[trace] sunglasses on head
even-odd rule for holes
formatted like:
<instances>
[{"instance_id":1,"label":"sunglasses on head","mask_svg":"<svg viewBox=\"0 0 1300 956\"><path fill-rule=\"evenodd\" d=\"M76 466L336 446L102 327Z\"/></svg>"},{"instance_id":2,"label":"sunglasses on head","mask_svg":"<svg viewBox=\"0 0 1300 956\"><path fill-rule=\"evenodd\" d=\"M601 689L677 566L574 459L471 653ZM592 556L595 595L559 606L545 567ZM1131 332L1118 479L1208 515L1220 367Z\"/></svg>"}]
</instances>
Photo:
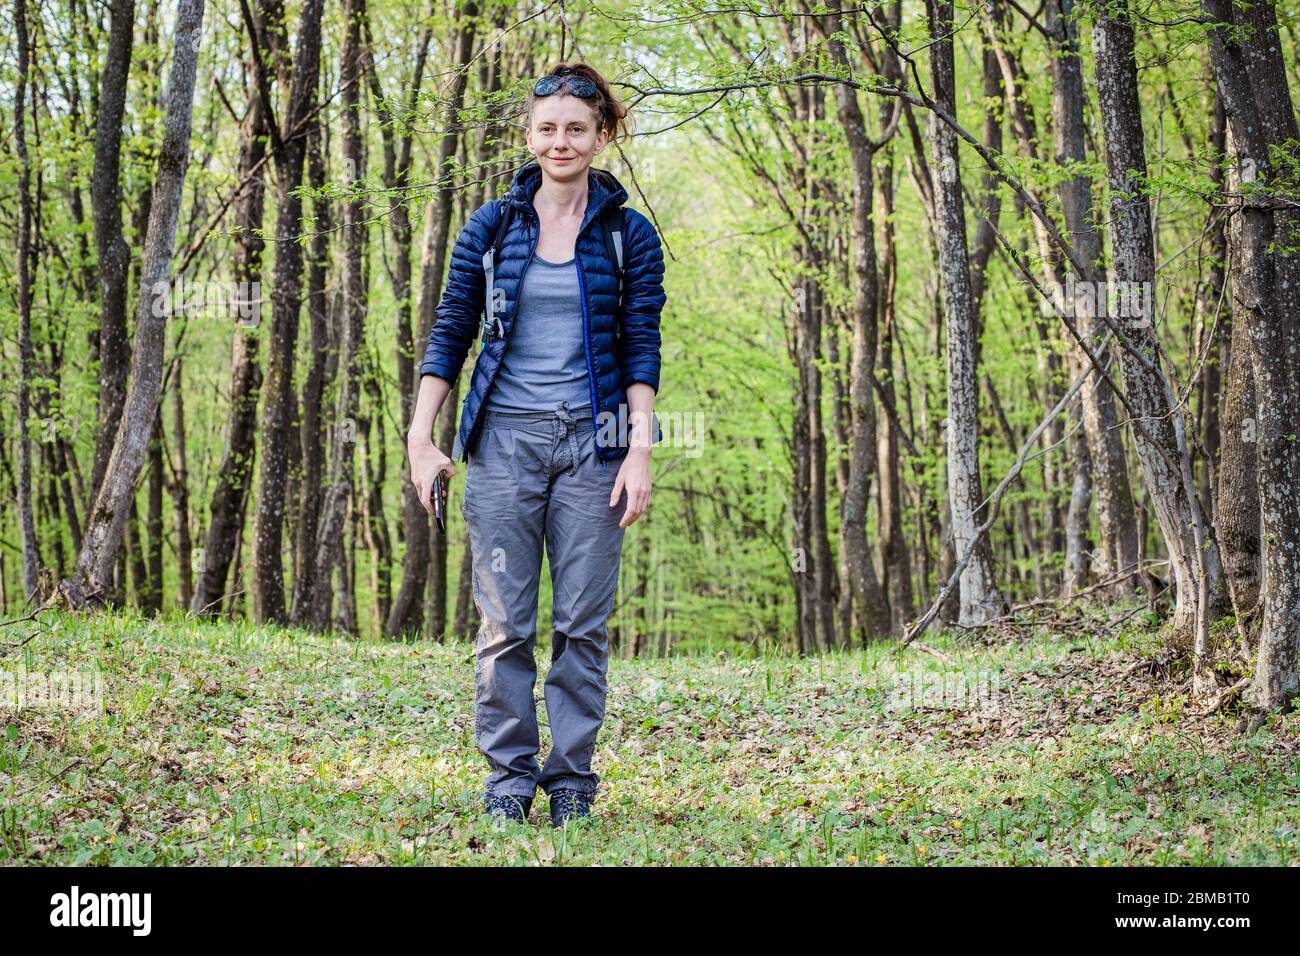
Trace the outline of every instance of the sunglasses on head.
<instances>
[{"instance_id":1,"label":"sunglasses on head","mask_svg":"<svg viewBox=\"0 0 1300 956\"><path fill-rule=\"evenodd\" d=\"M532 89L535 96L543 97L551 95L566 87L568 92L580 98L593 99L597 97L598 91L594 82L584 77L566 73L558 75L549 75L539 78Z\"/></svg>"}]
</instances>

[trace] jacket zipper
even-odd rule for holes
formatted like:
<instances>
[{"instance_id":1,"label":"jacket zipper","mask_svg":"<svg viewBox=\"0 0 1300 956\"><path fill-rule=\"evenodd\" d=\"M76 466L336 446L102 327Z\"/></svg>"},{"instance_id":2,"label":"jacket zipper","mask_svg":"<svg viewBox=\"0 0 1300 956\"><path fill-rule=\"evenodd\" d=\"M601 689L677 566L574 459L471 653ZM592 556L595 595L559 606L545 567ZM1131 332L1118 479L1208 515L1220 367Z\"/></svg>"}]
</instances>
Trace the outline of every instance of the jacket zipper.
<instances>
[{"instance_id":1,"label":"jacket zipper","mask_svg":"<svg viewBox=\"0 0 1300 956\"><path fill-rule=\"evenodd\" d=\"M479 414L475 418L474 425L470 436L468 436L462 451L461 461L467 460L468 449L472 444L486 412L484 407L500 368L500 361L492 375L484 391L483 398L480 404ZM524 271L520 273L519 284L522 285L523 277L534 258L536 247L540 238L540 226L534 209L528 204L527 211L538 226L536 234L532 238L529 256ZM503 239L503 243L509 239L509 230ZM507 337L503 335L502 339L503 343ZM503 345L503 359L505 346Z\"/></svg>"},{"instance_id":2,"label":"jacket zipper","mask_svg":"<svg viewBox=\"0 0 1300 956\"><path fill-rule=\"evenodd\" d=\"M597 456L603 466L604 458L599 441L599 430L596 425L597 401L596 397L594 372L591 361L589 335L588 316L586 304L585 282L577 247L580 236L575 241L575 262L579 279L583 322L584 350L589 376L589 385L592 407L593 433L593 440Z\"/></svg>"}]
</instances>

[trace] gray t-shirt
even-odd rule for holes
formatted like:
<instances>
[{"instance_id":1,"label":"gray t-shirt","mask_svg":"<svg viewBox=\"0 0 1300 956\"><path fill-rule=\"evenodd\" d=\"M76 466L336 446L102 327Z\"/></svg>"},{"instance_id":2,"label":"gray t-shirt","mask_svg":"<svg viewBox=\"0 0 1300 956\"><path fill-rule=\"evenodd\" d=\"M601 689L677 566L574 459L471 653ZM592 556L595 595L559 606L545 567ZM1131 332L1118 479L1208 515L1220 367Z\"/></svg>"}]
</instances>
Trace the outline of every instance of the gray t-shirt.
<instances>
[{"instance_id":1,"label":"gray t-shirt","mask_svg":"<svg viewBox=\"0 0 1300 956\"><path fill-rule=\"evenodd\" d=\"M517 309L500 367L484 404L490 411L530 411L553 410L564 400L572 407L590 406L590 380L585 357L580 289L576 260L572 258L563 263L553 263L535 254L520 283Z\"/></svg>"}]
</instances>

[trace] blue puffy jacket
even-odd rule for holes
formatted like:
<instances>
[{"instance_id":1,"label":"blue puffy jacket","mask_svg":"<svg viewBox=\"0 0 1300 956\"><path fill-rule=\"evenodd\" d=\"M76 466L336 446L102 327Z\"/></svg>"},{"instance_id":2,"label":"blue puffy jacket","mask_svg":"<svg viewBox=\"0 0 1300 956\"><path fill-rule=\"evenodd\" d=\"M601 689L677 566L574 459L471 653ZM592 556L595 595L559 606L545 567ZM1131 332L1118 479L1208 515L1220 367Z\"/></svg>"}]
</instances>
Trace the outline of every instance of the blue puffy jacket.
<instances>
[{"instance_id":1,"label":"blue puffy jacket","mask_svg":"<svg viewBox=\"0 0 1300 956\"><path fill-rule=\"evenodd\" d=\"M622 205L629 196L616 177L604 170L588 169L588 205L574 245L582 296L585 346L592 400L595 452L601 462L618 459L627 453L626 438L609 438L619 427L614 425L602 434L600 414L615 416L604 421L616 424L630 383L645 382L658 391L660 372L660 314L666 300L662 284L664 268L660 238L651 221L631 207L625 210L623 307L619 312L616 267L610 262L598 218L609 204ZM510 225L495 258L495 278L503 336L489 338L478 356L464 402L452 459L466 460L474 447L480 410L499 369L517 309L517 292L537 245L541 225L531 201L542 181L541 166L531 161L516 172L507 197L485 203L473 213L454 245L446 284L419 372L455 382L479 327L485 299L483 255L493 240L504 203L515 206ZM655 417L654 442L663 438ZM630 418L630 409L623 409L622 420Z\"/></svg>"}]
</instances>

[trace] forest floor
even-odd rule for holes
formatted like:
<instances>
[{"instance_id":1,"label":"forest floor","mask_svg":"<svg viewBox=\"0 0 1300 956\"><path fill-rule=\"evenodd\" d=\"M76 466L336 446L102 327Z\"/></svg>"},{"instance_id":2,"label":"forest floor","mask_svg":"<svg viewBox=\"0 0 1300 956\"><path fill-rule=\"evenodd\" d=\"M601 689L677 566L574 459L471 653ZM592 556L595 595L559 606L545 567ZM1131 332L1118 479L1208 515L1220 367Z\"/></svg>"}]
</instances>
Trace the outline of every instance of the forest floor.
<instances>
[{"instance_id":1,"label":"forest floor","mask_svg":"<svg viewBox=\"0 0 1300 956\"><path fill-rule=\"evenodd\" d=\"M611 662L609 707L594 761L603 781L594 819L575 830L552 830L541 794L528 824L494 825L479 816L477 796L486 767L473 740L473 658L471 644L381 643L186 619L46 614L0 632L0 795L0 863L77 864L927 864L1272 864L1296 862L1300 846L1300 717L1274 718L1250 738L1233 733L1231 716L1196 717L1187 709L1184 684L1141 664L1157 649L1157 638L1139 627L1103 639L1092 619L1031 638L927 635L935 654L877 648L804 659L774 652ZM41 701L41 680L97 675L103 692ZM26 689L26 707L14 706L19 685Z\"/></svg>"}]
</instances>

